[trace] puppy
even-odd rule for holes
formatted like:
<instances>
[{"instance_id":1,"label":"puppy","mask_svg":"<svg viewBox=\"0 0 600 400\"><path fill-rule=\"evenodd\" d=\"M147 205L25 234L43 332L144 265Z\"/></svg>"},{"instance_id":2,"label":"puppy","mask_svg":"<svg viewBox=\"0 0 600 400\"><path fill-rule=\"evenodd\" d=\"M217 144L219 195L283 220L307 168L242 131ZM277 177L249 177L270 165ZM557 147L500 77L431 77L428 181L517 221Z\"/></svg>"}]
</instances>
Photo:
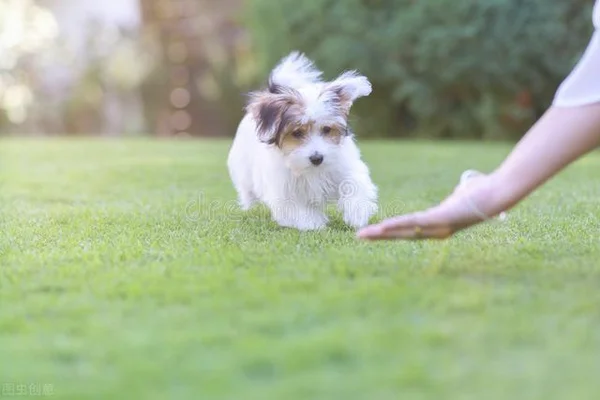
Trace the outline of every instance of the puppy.
<instances>
[{"instance_id":1,"label":"puppy","mask_svg":"<svg viewBox=\"0 0 600 400\"><path fill-rule=\"evenodd\" d=\"M293 52L280 61L271 72L266 89L250 93L245 109L245 114L238 127L227 161L230 177L237 192L241 210L249 210L257 201L265 204L270 210L272 219L281 226L305 231L321 229L328 224L326 209L328 203L336 203L346 224L358 228L365 226L377 211L377 188L372 182L368 168L363 161L348 122L348 115L355 100L371 93L372 87L367 78L354 71L344 72L334 80L327 82L321 78L322 74L304 54Z\"/></svg>"}]
</instances>

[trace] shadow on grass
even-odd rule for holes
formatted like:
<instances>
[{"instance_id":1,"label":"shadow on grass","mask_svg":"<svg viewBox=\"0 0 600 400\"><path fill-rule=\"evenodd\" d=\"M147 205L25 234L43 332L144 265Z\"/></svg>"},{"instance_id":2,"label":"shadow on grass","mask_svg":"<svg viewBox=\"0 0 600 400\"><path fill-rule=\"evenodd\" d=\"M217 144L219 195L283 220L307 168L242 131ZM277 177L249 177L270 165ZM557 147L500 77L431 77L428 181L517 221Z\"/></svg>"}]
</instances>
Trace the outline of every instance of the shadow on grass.
<instances>
[{"instance_id":1,"label":"shadow on grass","mask_svg":"<svg viewBox=\"0 0 600 400\"><path fill-rule=\"evenodd\" d=\"M329 231L334 231L344 233L351 233L355 232L355 228L346 224L338 211L334 209L328 209L327 214L329 221L326 228L320 230L310 231L301 231L293 228L280 226L272 219L270 210L264 205L260 204L247 211L236 211L234 218L238 219L242 227L251 228L264 228L274 232L296 232L309 234L310 233L325 233Z\"/></svg>"}]
</instances>

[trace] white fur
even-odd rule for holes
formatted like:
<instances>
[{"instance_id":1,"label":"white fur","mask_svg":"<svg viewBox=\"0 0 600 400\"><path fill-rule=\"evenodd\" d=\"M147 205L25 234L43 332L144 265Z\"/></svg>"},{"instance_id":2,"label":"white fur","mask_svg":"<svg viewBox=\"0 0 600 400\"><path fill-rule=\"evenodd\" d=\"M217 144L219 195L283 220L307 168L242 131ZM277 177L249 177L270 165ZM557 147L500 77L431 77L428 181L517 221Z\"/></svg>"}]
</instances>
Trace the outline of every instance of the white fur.
<instances>
[{"instance_id":1,"label":"white fur","mask_svg":"<svg viewBox=\"0 0 600 400\"><path fill-rule=\"evenodd\" d=\"M311 84L322 82L322 72L317 69L312 61L307 58L302 54L296 51L294 51L282 60L273 70L271 76L271 80L275 83L286 86L299 87L307 86Z\"/></svg>"},{"instance_id":2,"label":"white fur","mask_svg":"<svg viewBox=\"0 0 600 400\"><path fill-rule=\"evenodd\" d=\"M249 210L256 202L262 202L270 209L273 220L282 226L305 230L324 228L328 222L325 208L328 203L336 203L346 223L355 228L364 227L377 211L377 189L371 180L368 167L361 159L360 152L352 136L344 137L339 145L332 144L317 134L311 135L301 147L287 154L276 146L267 144L259 140L256 121L249 112L243 118L238 127L227 161L230 176L237 192L240 206L243 210ZM308 106L304 118L315 120L315 129L340 119L339 113L333 112L323 93L329 85L338 85L352 100L370 94L371 86L367 79L353 71L342 74L338 79L327 83L321 80L321 74L307 58L297 53L292 53L272 71L271 80L278 84L292 87L298 91ZM316 152L323 156L323 163L315 167L308 158Z\"/></svg>"}]
</instances>

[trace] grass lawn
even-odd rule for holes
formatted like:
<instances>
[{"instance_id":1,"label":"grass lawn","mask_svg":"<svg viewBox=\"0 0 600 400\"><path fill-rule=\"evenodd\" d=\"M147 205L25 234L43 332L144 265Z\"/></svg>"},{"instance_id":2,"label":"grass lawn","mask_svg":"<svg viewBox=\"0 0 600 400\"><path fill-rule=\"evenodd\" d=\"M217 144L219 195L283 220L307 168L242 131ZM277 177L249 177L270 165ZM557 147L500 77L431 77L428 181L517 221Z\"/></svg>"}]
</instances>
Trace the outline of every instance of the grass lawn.
<instances>
[{"instance_id":1,"label":"grass lawn","mask_svg":"<svg viewBox=\"0 0 600 400\"><path fill-rule=\"evenodd\" d=\"M62 399L199 399L266 400L499 399L588 400L600 394L600 246L599 241L600 155L593 154L578 162L510 213L508 223L479 226L445 242L360 243L335 215L332 226L323 232L302 233L276 227L263 207L244 215L235 208L235 194L224 166L229 143L218 141L0 140L0 392L0 397L26 390L22 385L37 384ZM381 193L379 218L428 206L449 192L464 169L490 170L509 150L509 146L494 144L373 143L361 146Z\"/></svg>"}]
</instances>

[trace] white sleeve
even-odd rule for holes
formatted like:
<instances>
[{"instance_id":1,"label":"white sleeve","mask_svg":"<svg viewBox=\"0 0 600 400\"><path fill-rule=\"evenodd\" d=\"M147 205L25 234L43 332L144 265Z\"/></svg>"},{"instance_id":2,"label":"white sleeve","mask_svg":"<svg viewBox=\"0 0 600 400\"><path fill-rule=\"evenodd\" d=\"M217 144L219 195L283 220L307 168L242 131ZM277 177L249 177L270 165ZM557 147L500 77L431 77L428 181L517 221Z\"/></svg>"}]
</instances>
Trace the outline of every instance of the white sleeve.
<instances>
[{"instance_id":1,"label":"white sleeve","mask_svg":"<svg viewBox=\"0 0 600 400\"><path fill-rule=\"evenodd\" d=\"M561 84L558 89L552 104L561 107L577 106L600 102L600 0L596 0L593 10L593 23L595 27L595 31L583 55L573 70Z\"/></svg>"}]
</instances>

